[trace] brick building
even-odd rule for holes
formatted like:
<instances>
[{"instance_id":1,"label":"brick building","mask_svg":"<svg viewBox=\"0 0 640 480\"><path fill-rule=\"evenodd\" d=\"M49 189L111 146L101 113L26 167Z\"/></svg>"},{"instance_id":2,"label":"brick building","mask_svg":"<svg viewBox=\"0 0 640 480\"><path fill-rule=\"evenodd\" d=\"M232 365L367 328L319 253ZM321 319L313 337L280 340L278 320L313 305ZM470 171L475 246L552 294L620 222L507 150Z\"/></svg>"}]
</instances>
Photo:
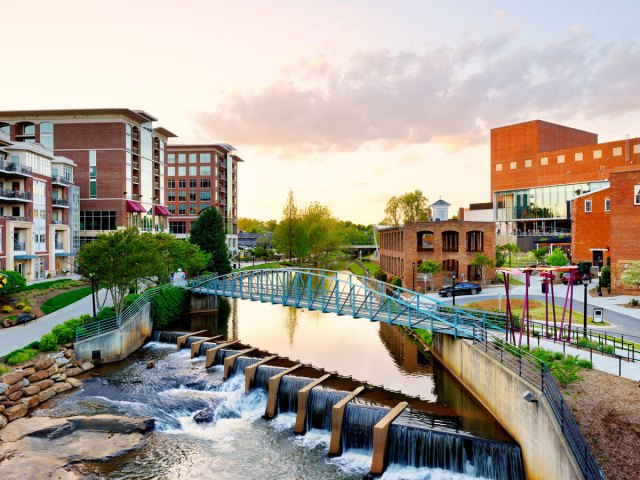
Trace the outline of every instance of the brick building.
<instances>
[{"instance_id":1,"label":"brick building","mask_svg":"<svg viewBox=\"0 0 640 480\"><path fill-rule=\"evenodd\" d=\"M165 219L169 212L162 204L164 197L166 144L168 138L176 136L166 129L153 127L156 118L141 110L112 108L108 109L87 109L8 111L0 112L0 129L6 133L15 141L41 145L53 150L54 154L69 158L77 165L74 172L75 182L80 188L80 243L91 241L98 233L133 226L146 231L168 231L168 225Z\"/></svg>"},{"instance_id":2,"label":"brick building","mask_svg":"<svg viewBox=\"0 0 640 480\"><path fill-rule=\"evenodd\" d=\"M192 225L201 211L212 206L219 209L224 221L227 234L227 244L230 255L235 256L238 252L237 204L238 164L242 159L233 153L235 148L227 144L213 144L209 145L169 145L166 168L166 194L165 199L169 215L168 219L170 232L181 238L187 237Z\"/></svg>"},{"instance_id":3,"label":"brick building","mask_svg":"<svg viewBox=\"0 0 640 480\"><path fill-rule=\"evenodd\" d=\"M24 136L22 141L11 141L9 125L0 125L0 268L19 271L28 280L59 275L70 270L77 247L78 223L74 222L79 206L78 188L73 185L74 162L67 158L54 155L52 151Z\"/></svg>"},{"instance_id":4,"label":"brick building","mask_svg":"<svg viewBox=\"0 0 640 480\"><path fill-rule=\"evenodd\" d=\"M400 277L405 288L419 290L424 287L422 277L417 275L418 266L426 259L442 263L442 272L434 278L436 284L441 285L448 282L451 272L456 271L459 280L480 281L481 272L471 265L476 255L480 252L495 261L495 247L496 243L495 226L493 222L473 222L444 220L440 221L408 223L400 226L388 227L379 230L379 240L380 268L389 275ZM486 278L489 272L485 269Z\"/></svg>"}]
</instances>

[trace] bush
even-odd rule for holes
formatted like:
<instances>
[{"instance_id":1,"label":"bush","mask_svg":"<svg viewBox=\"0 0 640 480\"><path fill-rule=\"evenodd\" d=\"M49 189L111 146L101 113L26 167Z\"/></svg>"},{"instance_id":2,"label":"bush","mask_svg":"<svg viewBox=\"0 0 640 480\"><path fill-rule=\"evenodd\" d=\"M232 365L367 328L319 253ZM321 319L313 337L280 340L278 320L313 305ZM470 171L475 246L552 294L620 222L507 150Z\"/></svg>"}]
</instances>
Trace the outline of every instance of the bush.
<instances>
[{"instance_id":1,"label":"bush","mask_svg":"<svg viewBox=\"0 0 640 480\"><path fill-rule=\"evenodd\" d=\"M19 309L23 309L26 305L27 304L23 301L20 301L16 303L16 308Z\"/></svg>"},{"instance_id":2,"label":"bush","mask_svg":"<svg viewBox=\"0 0 640 480\"><path fill-rule=\"evenodd\" d=\"M611 285L611 278L610 267L606 266L602 268L602 269L600 277L600 284L601 288L605 288L610 289Z\"/></svg>"},{"instance_id":3,"label":"bush","mask_svg":"<svg viewBox=\"0 0 640 480\"><path fill-rule=\"evenodd\" d=\"M189 295L186 289L178 287L170 287L160 291L158 294L151 299L151 318L155 328L161 329L167 327L177 320L182 313L188 310L189 306Z\"/></svg>"},{"instance_id":4,"label":"bush","mask_svg":"<svg viewBox=\"0 0 640 480\"><path fill-rule=\"evenodd\" d=\"M640 305L640 301L638 299L634 298L632 298L629 303L630 305L635 307Z\"/></svg>"},{"instance_id":5,"label":"bush","mask_svg":"<svg viewBox=\"0 0 640 480\"><path fill-rule=\"evenodd\" d=\"M13 271L4 270L0 272L7 277L7 284L0 291L1 294L5 295L9 295L18 292L26 287L26 281L24 277L17 272Z\"/></svg>"},{"instance_id":6,"label":"bush","mask_svg":"<svg viewBox=\"0 0 640 480\"><path fill-rule=\"evenodd\" d=\"M11 313L13 310L13 308L9 305L4 305L1 310L5 313Z\"/></svg>"},{"instance_id":7,"label":"bush","mask_svg":"<svg viewBox=\"0 0 640 480\"><path fill-rule=\"evenodd\" d=\"M10 365L17 365L21 363L25 362L35 357L39 354L39 351L35 349L25 347L25 348L14 351L7 355L5 359L6 363Z\"/></svg>"},{"instance_id":8,"label":"bush","mask_svg":"<svg viewBox=\"0 0 640 480\"><path fill-rule=\"evenodd\" d=\"M124 302L124 306L125 310L127 308L135 302L140 296L140 294L134 294L136 293L132 294L129 294L125 297Z\"/></svg>"},{"instance_id":9,"label":"bush","mask_svg":"<svg viewBox=\"0 0 640 480\"><path fill-rule=\"evenodd\" d=\"M32 311L32 307L27 305L23 307L22 310L23 313L30 313Z\"/></svg>"},{"instance_id":10,"label":"bush","mask_svg":"<svg viewBox=\"0 0 640 480\"><path fill-rule=\"evenodd\" d=\"M390 281L391 284L398 287L402 287L402 281L400 277L392 277L392 278Z\"/></svg>"},{"instance_id":11,"label":"bush","mask_svg":"<svg viewBox=\"0 0 640 480\"><path fill-rule=\"evenodd\" d=\"M58 340L57 336L53 333L48 333L43 335L40 341L39 350L42 352L49 351L53 351L58 349Z\"/></svg>"},{"instance_id":12,"label":"bush","mask_svg":"<svg viewBox=\"0 0 640 480\"><path fill-rule=\"evenodd\" d=\"M116 312L114 307L108 306L103 308L102 308L98 314L96 315L96 319L99 320L103 320L114 317L116 316Z\"/></svg>"},{"instance_id":13,"label":"bush","mask_svg":"<svg viewBox=\"0 0 640 480\"><path fill-rule=\"evenodd\" d=\"M428 330L418 329L413 329L413 330L418 336L426 345L430 347L432 343L432 335Z\"/></svg>"},{"instance_id":14,"label":"bush","mask_svg":"<svg viewBox=\"0 0 640 480\"><path fill-rule=\"evenodd\" d=\"M387 282L387 275L384 271L380 270L379 270L374 273L374 278L383 282Z\"/></svg>"}]
</instances>

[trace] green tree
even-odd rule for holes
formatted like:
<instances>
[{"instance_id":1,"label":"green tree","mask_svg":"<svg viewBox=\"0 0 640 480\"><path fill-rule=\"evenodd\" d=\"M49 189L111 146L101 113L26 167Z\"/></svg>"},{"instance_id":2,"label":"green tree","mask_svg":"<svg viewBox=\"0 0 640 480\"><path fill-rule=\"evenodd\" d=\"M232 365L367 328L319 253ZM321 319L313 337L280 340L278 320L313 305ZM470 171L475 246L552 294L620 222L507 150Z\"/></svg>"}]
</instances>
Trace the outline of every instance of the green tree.
<instances>
[{"instance_id":1,"label":"green tree","mask_svg":"<svg viewBox=\"0 0 640 480\"><path fill-rule=\"evenodd\" d=\"M86 279L95 281L99 286L106 289L111 296L116 314L122 311L125 297L131 288L136 288L139 279L151 277L161 270L162 261L153 245L149 245L148 237L142 235L134 227L105 234L99 234L93 242L83 245L77 255L78 271Z\"/></svg>"},{"instance_id":2,"label":"green tree","mask_svg":"<svg viewBox=\"0 0 640 480\"><path fill-rule=\"evenodd\" d=\"M146 234L150 243L157 252L162 261L158 265L158 271L156 274L156 284L169 283L171 274L181 269L191 275L197 275L204 270L211 261L211 255L205 254L197 244L184 241L176 238L172 235L163 233Z\"/></svg>"},{"instance_id":3,"label":"green tree","mask_svg":"<svg viewBox=\"0 0 640 480\"><path fill-rule=\"evenodd\" d=\"M548 248L544 247L530 251L536 260L536 263L542 263L547 255L548 253Z\"/></svg>"},{"instance_id":4,"label":"green tree","mask_svg":"<svg viewBox=\"0 0 640 480\"><path fill-rule=\"evenodd\" d=\"M196 221L192 224L189 242L193 244L198 245L203 252L211 255L207 269L220 275L223 275L231 272L231 266L229 258L229 254L226 242L226 232L222 216L217 208L213 207L209 207L201 213Z\"/></svg>"},{"instance_id":5,"label":"green tree","mask_svg":"<svg viewBox=\"0 0 640 480\"><path fill-rule=\"evenodd\" d=\"M517 244L518 243L506 243L508 244L504 244L500 245L500 247L506 254L508 258L509 267L512 267L512 255L519 252L520 250Z\"/></svg>"},{"instance_id":6,"label":"green tree","mask_svg":"<svg viewBox=\"0 0 640 480\"><path fill-rule=\"evenodd\" d=\"M442 264L439 262L431 260L423 260L421 264L420 264L418 268L418 272L423 273L431 274L433 279L433 288L436 289L435 280L435 274L441 272L442 268Z\"/></svg>"},{"instance_id":7,"label":"green tree","mask_svg":"<svg viewBox=\"0 0 640 480\"><path fill-rule=\"evenodd\" d=\"M398 225L402 223L402 216L401 203L399 198L393 195L387 202L384 212L385 212L385 217L381 223L385 225Z\"/></svg>"},{"instance_id":8,"label":"green tree","mask_svg":"<svg viewBox=\"0 0 640 480\"><path fill-rule=\"evenodd\" d=\"M19 273L15 271L4 270L0 272L7 277L7 283L4 287L0 289L0 294L5 295L9 295L17 292L26 287L26 281L24 277Z\"/></svg>"},{"instance_id":9,"label":"green tree","mask_svg":"<svg viewBox=\"0 0 640 480\"><path fill-rule=\"evenodd\" d=\"M485 267L490 267L494 266L494 262L487 256L481 253L477 253L474 258L471 264L474 268L480 268L481 272L481 282L484 287L485 281Z\"/></svg>"},{"instance_id":10,"label":"green tree","mask_svg":"<svg viewBox=\"0 0 640 480\"><path fill-rule=\"evenodd\" d=\"M567 256L563 250L559 248L555 248L551 254L547 256L547 263L552 266L563 266L568 265L569 261Z\"/></svg>"},{"instance_id":11,"label":"green tree","mask_svg":"<svg viewBox=\"0 0 640 480\"><path fill-rule=\"evenodd\" d=\"M273 231L277 225L277 221L273 220L265 221L249 218L238 218L238 230L249 233L268 233Z\"/></svg>"},{"instance_id":12,"label":"green tree","mask_svg":"<svg viewBox=\"0 0 640 480\"><path fill-rule=\"evenodd\" d=\"M623 272L620 278L621 282L626 286L631 287L636 287L640 288L640 260L635 262L631 263L629 267Z\"/></svg>"},{"instance_id":13,"label":"green tree","mask_svg":"<svg viewBox=\"0 0 640 480\"><path fill-rule=\"evenodd\" d=\"M505 252L502 248L502 245L496 245L495 250L496 257L495 266L498 268L504 266L505 262Z\"/></svg>"},{"instance_id":14,"label":"green tree","mask_svg":"<svg viewBox=\"0 0 640 480\"><path fill-rule=\"evenodd\" d=\"M282 219L274 231L272 239L272 243L277 250L292 259L295 253L299 254L304 253L306 249L304 243L304 234L301 227L297 206L296 206L292 190L290 190L283 210Z\"/></svg>"},{"instance_id":15,"label":"green tree","mask_svg":"<svg viewBox=\"0 0 640 480\"><path fill-rule=\"evenodd\" d=\"M428 200L421 190L417 189L412 192L406 193L398 197L394 196L389 199L385 208L385 217L382 223L386 225L398 225L402 223L408 223L424 221L428 221L430 212L428 205Z\"/></svg>"},{"instance_id":16,"label":"green tree","mask_svg":"<svg viewBox=\"0 0 640 480\"><path fill-rule=\"evenodd\" d=\"M304 210L301 216L301 222L305 232L308 244L308 248L311 255L316 257L323 253L327 253L337 249L339 245L338 228L338 221L332 216L328 207L321 205L317 202L313 202Z\"/></svg>"}]
</instances>

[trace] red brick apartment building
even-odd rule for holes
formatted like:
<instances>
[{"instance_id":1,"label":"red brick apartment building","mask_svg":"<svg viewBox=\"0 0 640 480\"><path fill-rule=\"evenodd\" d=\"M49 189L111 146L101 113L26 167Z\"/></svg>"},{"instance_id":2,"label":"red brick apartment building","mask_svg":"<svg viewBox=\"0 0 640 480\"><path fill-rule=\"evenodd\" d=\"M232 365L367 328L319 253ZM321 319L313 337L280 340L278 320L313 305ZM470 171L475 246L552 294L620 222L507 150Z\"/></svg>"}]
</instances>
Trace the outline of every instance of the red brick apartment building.
<instances>
[{"instance_id":1,"label":"red brick apartment building","mask_svg":"<svg viewBox=\"0 0 640 480\"><path fill-rule=\"evenodd\" d=\"M16 270L29 280L60 275L72 269L73 256L77 248L78 228L77 220L79 212L79 189L73 185L75 163L67 158L54 155L51 150L33 141L29 136L33 130L27 128L18 141L11 141L9 124L0 124L0 269Z\"/></svg>"},{"instance_id":2,"label":"red brick apartment building","mask_svg":"<svg viewBox=\"0 0 640 480\"><path fill-rule=\"evenodd\" d=\"M424 285L417 274L418 266L425 260L432 260L442 263L442 272L434 279L437 284L447 283L451 272L457 272L458 280L481 281L481 272L470 265L479 252L495 261L495 247L496 241L495 226L493 222L471 222L446 220L438 221L409 223L399 226L385 228L379 231L379 244L380 266L387 274L400 277L405 288L416 290L422 289Z\"/></svg>"},{"instance_id":3,"label":"red brick apartment building","mask_svg":"<svg viewBox=\"0 0 640 480\"><path fill-rule=\"evenodd\" d=\"M164 128L154 128L152 123L158 120L144 111L116 108L101 109L36 110L26 111L0 111L0 125L13 141L40 144L52 150L54 154L70 158L76 165L74 176L81 193L79 219L80 227L80 243L91 241L98 233L133 226L146 231L168 231L166 217L169 212L162 204L164 198L166 145L168 138L176 136Z\"/></svg>"},{"instance_id":4,"label":"red brick apartment building","mask_svg":"<svg viewBox=\"0 0 640 480\"><path fill-rule=\"evenodd\" d=\"M191 226L202 210L211 207L218 208L224 220L227 233L227 245L231 256L238 254L237 203L238 163L244 161L234 153L235 148L227 144L212 144L210 145L169 145L166 167L166 203L169 213L168 217L170 232L181 238L189 234Z\"/></svg>"}]
</instances>

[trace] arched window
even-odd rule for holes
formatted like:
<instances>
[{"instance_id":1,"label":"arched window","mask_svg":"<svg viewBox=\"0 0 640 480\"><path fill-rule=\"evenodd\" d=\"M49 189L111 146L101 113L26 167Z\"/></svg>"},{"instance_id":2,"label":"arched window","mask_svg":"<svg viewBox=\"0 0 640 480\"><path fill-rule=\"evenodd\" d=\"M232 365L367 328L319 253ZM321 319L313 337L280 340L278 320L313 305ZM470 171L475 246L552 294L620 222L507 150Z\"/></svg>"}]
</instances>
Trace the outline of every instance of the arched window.
<instances>
[{"instance_id":1,"label":"arched window","mask_svg":"<svg viewBox=\"0 0 640 480\"><path fill-rule=\"evenodd\" d=\"M31 122L21 122L16 125L16 140L31 143L35 143L35 124Z\"/></svg>"},{"instance_id":2,"label":"arched window","mask_svg":"<svg viewBox=\"0 0 640 480\"><path fill-rule=\"evenodd\" d=\"M458 252L459 236L458 232L454 231L444 231L442 234L442 252Z\"/></svg>"},{"instance_id":3,"label":"arched window","mask_svg":"<svg viewBox=\"0 0 640 480\"><path fill-rule=\"evenodd\" d=\"M10 124L4 122L0 122L0 132L1 132L7 135L10 135Z\"/></svg>"},{"instance_id":4,"label":"arched window","mask_svg":"<svg viewBox=\"0 0 640 480\"><path fill-rule=\"evenodd\" d=\"M467 241L467 252L483 252L483 232L479 231L470 231L466 233Z\"/></svg>"},{"instance_id":5,"label":"arched window","mask_svg":"<svg viewBox=\"0 0 640 480\"><path fill-rule=\"evenodd\" d=\"M434 236L433 232L429 231L422 231L417 233L417 251L434 251Z\"/></svg>"}]
</instances>

